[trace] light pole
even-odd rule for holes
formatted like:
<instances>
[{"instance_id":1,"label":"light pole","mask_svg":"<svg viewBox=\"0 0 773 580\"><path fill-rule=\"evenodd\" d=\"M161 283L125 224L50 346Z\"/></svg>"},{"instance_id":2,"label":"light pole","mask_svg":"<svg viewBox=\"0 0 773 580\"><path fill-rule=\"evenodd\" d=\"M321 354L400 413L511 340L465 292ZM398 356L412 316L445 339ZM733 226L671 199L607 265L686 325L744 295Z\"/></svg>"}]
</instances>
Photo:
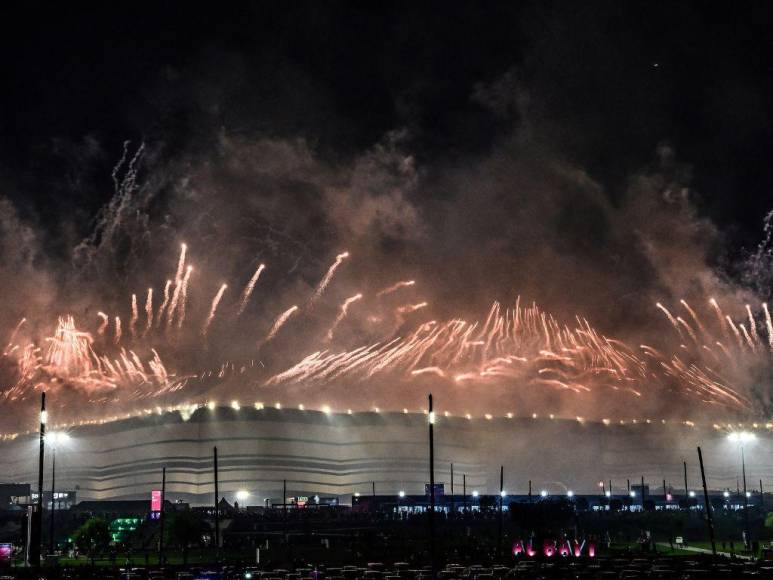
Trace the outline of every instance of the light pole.
<instances>
[{"instance_id":1,"label":"light pole","mask_svg":"<svg viewBox=\"0 0 773 580\"><path fill-rule=\"evenodd\" d=\"M52 555L55 550L55 524L56 496L55 487L56 451L59 446L65 444L70 440L70 436L64 432L51 432L48 436L52 453L52 473L51 496L50 530L49 545L49 551Z\"/></svg>"},{"instance_id":2,"label":"light pole","mask_svg":"<svg viewBox=\"0 0 773 580\"><path fill-rule=\"evenodd\" d=\"M37 509L33 513L32 522L28 522L31 526L30 543L27 551L29 564L36 569L40 566L40 561L42 537L43 486L45 443L47 416L45 401L46 395L44 391L41 395L41 402L39 436L38 488Z\"/></svg>"},{"instance_id":3,"label":"light pole","mask_svg":"<svg viewBox=\"0 0 773 580\"><path fill-rule=\"evenodd\" d=\"M746 478L744 444L752 442L756 439L756 435L750 432L742 431L740 432L732 432L728 434L728 439L732 442L739 444L742 467L743 491L745 535L744 542L747 549L751 547L750 527L749 523L747 481Z\"/></svg>"},{"instance_id":4,"label":"light pole","mask_svg":"<svg viewBox=\"0 0 773 580\"><path fill-rule=\"evenodd\" d=\"M428 428L429 450L430 499L429 526L431 567L432 579L436 578L435 534L434 529L435 495L434 464L434 432L435 414L433 408L433 398L431 392L428 396Z\"/></svg>"}]
</instances>

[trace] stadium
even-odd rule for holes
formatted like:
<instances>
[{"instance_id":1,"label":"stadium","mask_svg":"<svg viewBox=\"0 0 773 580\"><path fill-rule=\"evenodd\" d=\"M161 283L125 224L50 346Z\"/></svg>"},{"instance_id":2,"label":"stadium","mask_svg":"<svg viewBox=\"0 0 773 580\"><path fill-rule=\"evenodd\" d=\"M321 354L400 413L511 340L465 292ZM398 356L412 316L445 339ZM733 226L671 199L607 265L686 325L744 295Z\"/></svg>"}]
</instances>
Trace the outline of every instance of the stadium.
<instances>
[{"instance_id":1,"label":"stadium","mask_svg":"<svg viewBox=\"0 0 773 580\"><path fill-rule=\"evenodd\" d=\"M281 502L285 480L288 497L322 495L349 504L354 494L371 494L374 484L377 494L422 494L428 479L427 417L420 413L372 412L342 412L270 408L201 406L189 415L174 411L69 428L69 443L56 450L57 488L77 490L78 499L105 500L144 499L161 486L162 467L167 469L167 497L197 505L211 504L214 496L213 447L218 447L220 495L233 502L239 489L250 493L249 503ZM614 495L625 495L629 482L638 484L642 479L657 494L665 479L667 490L681 495L685 486L684 461L688 490L700 490L701 482L696 447L702 446L709 489L736 491L741 471L739 444L728 439L728 426L642 420L623 424L542 417L479 417L438 416L435 426L435 478L449 494L452 462L457 495L462 492L462 477L466 477L466 493L498 493L500 466L504 466L504 487L509 494L525 494L530 481L534 491L555 495L599 493L602 480ZM29 482L37 480L38 442L37 432L1 442L5 481ZM743 425L753 439L745 443L746 474L750 483L773 478L773 460L767 425Z\"/></svg>"}]
</instances>

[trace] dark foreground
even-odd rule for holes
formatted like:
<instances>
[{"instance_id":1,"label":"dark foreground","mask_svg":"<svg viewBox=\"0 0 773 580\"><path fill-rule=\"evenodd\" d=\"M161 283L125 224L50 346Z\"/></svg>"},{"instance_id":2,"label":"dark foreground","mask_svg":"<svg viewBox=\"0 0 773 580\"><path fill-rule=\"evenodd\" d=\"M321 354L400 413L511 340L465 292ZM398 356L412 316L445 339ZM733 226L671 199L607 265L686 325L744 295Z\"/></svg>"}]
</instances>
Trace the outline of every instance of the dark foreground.
<instances>
[{"instance_id":1,"label":"dark foreground","mask_svg":"<svg viewBox=\"0 0 773 580\"><path fill-rule=\"evenodd\" d=\"M450 564L437 572L437 578L444 579L493 580L503 578L544 579L646 579L741 578L773 578L773 562L763 561L752 562L720 557L675 557L540 558L517 560L506 565L485 566L477 565L466 566ZM322 565L301 567L292 570L282 569L263 569L258 566L222 566L219 570L214 567L177 566L138 568L110 568L85 566L44 569L38 573L28 569L8 569L0 574L0 578L19 578L74 579L83 578L153 580L169 579L182 580L205 579L322 580L428 580L433 576L430 567L415 568L406 563L395 562L391 564L370 563L359 566L327 567Z\"/></svg>"}]
</instances>

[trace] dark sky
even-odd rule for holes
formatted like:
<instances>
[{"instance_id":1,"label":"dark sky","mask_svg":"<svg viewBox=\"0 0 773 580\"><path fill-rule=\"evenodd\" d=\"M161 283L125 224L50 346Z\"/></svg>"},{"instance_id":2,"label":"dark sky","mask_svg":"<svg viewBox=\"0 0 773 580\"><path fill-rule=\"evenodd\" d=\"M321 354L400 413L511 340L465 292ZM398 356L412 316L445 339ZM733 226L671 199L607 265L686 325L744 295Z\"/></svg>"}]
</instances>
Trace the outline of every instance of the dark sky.
<instances>
[{"instance_id":1,"label":"dark sky","mask_svg":"<svg viewBox=\"0 0 773 580\"><path fill-rule=\"evenodd\" d=\"M54 230L62 211L88 219L111 193L109 176L124 140L147 141L170 158L183 151L206 149L220 130L239 135L304 136L322 156L341 160L378 142L389 130L408 127L415 156L452 164L458 156L485 156L500 137L524 120L513 117L503 119L471 97L478 86L492 84L509 72L526 95L541 135L566 159L586 168L614 201L631 173L651 160L659 143L669 142L681 162L690 165L699 208L722 227L738 247L754 244L760 234L763 214L773 206L773 165L769 160L773 133L773 58L769 17L753 3L728 3L708 11L706 2L619 2L555 3L539 2L399 3L328 2L220 3L194 7L192 3L114 4L79 9L71 4L28 3L23 14L4 9L0 38L4 74L0 99L0 187L26 213Z\"/></svg>"}]
</instances>

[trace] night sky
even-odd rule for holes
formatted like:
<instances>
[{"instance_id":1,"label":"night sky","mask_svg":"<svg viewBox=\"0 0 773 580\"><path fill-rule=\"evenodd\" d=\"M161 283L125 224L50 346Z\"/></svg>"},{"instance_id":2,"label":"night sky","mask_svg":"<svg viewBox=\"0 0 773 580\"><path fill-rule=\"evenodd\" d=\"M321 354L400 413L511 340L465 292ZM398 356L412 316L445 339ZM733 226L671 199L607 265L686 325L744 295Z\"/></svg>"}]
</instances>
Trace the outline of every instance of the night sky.
<instances>
[{"instance_id":1,"label":"night sky","mask_svg":"<svg viewBox=\"0 0 773 580\"><path fill-rule=\"evenodd\" d=\"M768 160L773 129L773 65L769 21L765 13L737 3L709 10L706 3L535 2L465 3L252 2L195 7L188 3L102 5L88 9L29 2L23 14L4 8L2 31L3 88L0 92L0 186L24 214L54 233L62 213L78 215L84 226L111 193L109 175L125 140L151 142L165 158L209 147L220 131L243 136L305 137L324 158L342 161L379 141L387 132L401 128L410 130L408 146L417 159L453 165L457 157L485 156L501 138L531 123L556 154L585 168L614 202L632 173L651 161L659 144L669 143L680 163L688 165L696 206L729 236L731 253L760 240L763 214L773 206L773 164ZM497 115L474 98L476 89L510 74L511 88L528 97L530 118L527 122L514 110Z\"/></svg>"},{"instance_id":2,"label":"night sky","mask_svg":"<svg viewBox=\"0 0 773 580\"><path fill-rule=\"evenodd\" d=\"M416 375L389 361L363 378L354 367L331 382L324 377L293 383L300 401L312 393L324 402L359 394L363 407L423 396L429 385L463 407L473 398L489 409L503 400L576 414L583 409L603 412L600 403L668 413L675 393L690 407L695 395L719 409L768 414L773 407L773 326L765 302L773 299L773 169L769 157L773 132L773 34L765 9L737 3L709 9L706 3L536 2L332 2L103 4L91 8L30 3L1 15L0 50L4 64L0 100L0 278L0 327L17 349L0 361L0 389L8 400L22 401L45 383L77 414L82 401L124 403L137 386L130 380L92 376L91 368L129 348L145 361L159 356L168 374L142 381L142 388L163 392L186 386L180 397L240 396L286 386L271 379L316 352L350 353L465 321L473 338L498 300L502 320L515 324L514 306L539 305L539 328L508 350L510 375L491 373L474 349L494 339L461 341L470 356L448 360L440 374ZM548 336L547 321L576 341L595 332L609 341L573 350L572 371L554 367L556 381L544 383L543 354L557 343ZM94 349L74 364L60 364L42 350L57 332ZM586 353L613 343L630 365L619 371ZM267 266L250 299L239 299L260 263ZM227 365L250 367L251 376L219 376ZM461 390L456 377L474 376L474 397ZM191 266L190 288L175 268ZM422 363L432 369L450 348ZM185 242L188 262L177 260Z\"/></svg>"}]
</instances>

